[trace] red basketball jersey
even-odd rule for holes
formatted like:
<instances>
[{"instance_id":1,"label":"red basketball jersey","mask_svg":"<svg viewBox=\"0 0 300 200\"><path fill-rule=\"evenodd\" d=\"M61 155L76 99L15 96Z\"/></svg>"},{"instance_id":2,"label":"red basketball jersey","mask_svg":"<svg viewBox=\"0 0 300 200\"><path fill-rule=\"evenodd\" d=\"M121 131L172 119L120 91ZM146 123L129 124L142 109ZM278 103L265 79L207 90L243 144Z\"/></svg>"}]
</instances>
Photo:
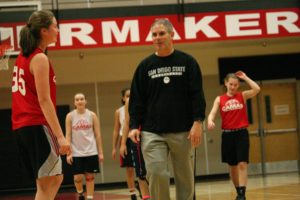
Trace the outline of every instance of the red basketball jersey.
<instances>
[{"instance_id":1,"label":"red basketball jersey","mask_svg":"<svg viewBox=\"0 0 300 200\"><path fill-rule=\"evenodd\" d=\"M47 123L38 101L37 91L36 90L34 77L31 73L29 67L31 59L37 54L44 52L38 48L27 58L20 53L17 59L13 70L12 91L12 126L13 130L23 127L27 126L38 125L46 125ZM56 84L55 75L52 67L49 61L49 77L50 93L51 99L55 108L56 104Z\"/></svg>"},{"instance_id":2,"label":"red basketball jersey","mask_svg":"<svg viewBox=\"0 0 300 200\"><path fill-rule=\"evenodd\" d=\"M249 124L247 114L246 107L242 93L238 93L231 97L226 94L220 96L220 110L222 121L222 129L226 129L227 130L232 129L236 129L246 127L248 127Z\"/></svg>"}]
</instances>

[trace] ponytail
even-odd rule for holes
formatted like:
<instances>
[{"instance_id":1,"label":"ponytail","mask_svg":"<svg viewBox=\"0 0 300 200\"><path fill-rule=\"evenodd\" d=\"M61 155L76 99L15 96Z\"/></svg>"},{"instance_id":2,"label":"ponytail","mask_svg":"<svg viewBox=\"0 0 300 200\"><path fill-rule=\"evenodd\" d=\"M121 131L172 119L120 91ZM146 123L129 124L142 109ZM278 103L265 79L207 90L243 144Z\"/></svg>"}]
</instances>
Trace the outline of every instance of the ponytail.
<instances>
[{"instance_id":1,"label":"ponytail","mask_svg":"<svg viewBox=\"0 0 300 200\"><path fill-rule=\"evenodd\" d=\"M51 24L54 17L53 13L50 11L42 10L40 11L35 11L30 17L26 25L21 29L20 36L20 40L19 44L22 50L22 52L23 56L28 57L38 47L41 41L41 29L44 28L48 29Z\"/></svg>"},{"instance_id":2,"label":"ponytail","mask_svg":"<svg viewBox=\"0 0 300 200\"><path fill-rule=\"evenodd\" d=\"M30 29L30 27L28 27L28 24L21 29L20 36L20 41L19 43L22 50L22 54L26 57L27 57L38 47L40 40L40 36L39 34L35 37Z\"/></svg>"}]
</instances>

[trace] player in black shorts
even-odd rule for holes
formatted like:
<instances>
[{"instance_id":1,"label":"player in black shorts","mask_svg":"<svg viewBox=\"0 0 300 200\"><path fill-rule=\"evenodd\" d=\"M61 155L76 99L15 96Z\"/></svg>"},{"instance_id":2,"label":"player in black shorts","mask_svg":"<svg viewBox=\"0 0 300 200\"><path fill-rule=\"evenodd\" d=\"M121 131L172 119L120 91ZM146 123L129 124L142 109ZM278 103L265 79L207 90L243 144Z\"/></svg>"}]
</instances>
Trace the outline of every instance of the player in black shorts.
<instances>
[{"instance_id":1,"label":"player in black shorts","mask_svg":"<svg viewBox=\"0 0 300 200\"><path fill-rule=\"evenodd\" d=\"M125 88L121 90L122 99L121 97L121 100L122 106L115 111L115 118L113 134L112 147L112 157L114 160L116 159L117 151L120 147L121 141L122 134L125 121L125 102L127 98L128 100L130 93L130 88ZM126 178L127 184L131 198L131 199L135 200L136 198L135 179L133 163L131 153L131 151L128 151L128 154L123 156L124 157L120 156L120 166L121 168L125 168L126 172ZM130 143L129 138L126 142L126 145L127 149L130 149Z\"/></svg>"},{"instance_id":2,"label":"player in black shorts","mask_svg":"<svg viewBox=\"0 0 300 200\"><path fill-rule=\"evenodd\" d=\"M129 119L128 106L129 100L128 98L125 104L125 123L124 125L122 137L120 149L120 154L121 156L125 156L129 152L131 152L132 156L133 164L136 172L136 176L138 177L139 186L141 191L142 197L145 200L150 199L148 185L148 183L146 179L146 170L144 161L141 150L140 144L134 144L130 139L130 149L125 146L127 139L128 141L129 125Z\"/></svg>"},{"instance_id":3,"label":"player in black shorts","mask_svg":"<svg viewBox=\"0 0 300 200\"><path fill-rule=\"evenodd\" d=\"M103 157L102 139L100 129L99 119L95 113L86 108L87 101L86 100L85 95L81 93L77 93L74 97L74 101L75 109L67 114L66 119L66 138L71 144L72 149L72 153L67 156L67 160L68 164L72 165L72 169L74 177L74 183L80 200L84 200L83 179L84 177L85 179L87 195L87 200L93 200L95 180L96 173L99 173L99 162L103 162L104 156Z\"/></svg>"},{"instance_id":4,"label":"player in black shorts","mask_svg":"<svg viewBox=\"0 0 300 200\"><path fill-rule=\"evenodd\" d=\"M35 182L36 188L35 200L54 200L56 195L63 180L61 161L60 155L63 155L71 153L70 145L65 138L59 122L55 108L56 106L56 93L55 72L49 59L46 52L49 45L57 42L57 37L59 33L57 21L52 11L40 10L32 13L29 18L20 31L20 37L19 44L21 50L15 62L12 77L12 128L16 136L18 145L17 147L20 154L20 160L25 166L27 172ZM3 172L6 173L14 173L12 172Z\"/></svg>"},{"instance_id":5,"label":"player in black shorts","mask_svg":"<svg viewBox=\"0 0 300 200\"><path fill-rule=\"evenodd\" d=\"M225 94L217 97L214 102L213 107L208 117L208 129L210 130L214 129L215 125L214 120L218 109L220 108L220 112L222 120L222 162L229 164L230 175L233 183L236 188L237 194L236 200L246 200L246 188L248 177L248 173L247 168L249 160L249 135L247 129L249 124L247 115L246 104L246 100L255 96L260 91L260 87L243 72L239 71L235 73L231 73L226 76L224 81L227 90ZM239 85L239 79L244 80L250 87L251 89L240 92L238 91Z\"/></svg>"},{"instance_id":6,"label":"player in black shorts","mask_svg":"<svg viewBox=\"0 0 300 200\"><path fill-rule=\"evenodd\" d=\"M131 154L134 168L135 168L136 175L139 179L143 180L147 180L145 179L146 175L146 171L144 159L142 154L141 147L140 143L135 144L130 140L129 139L130 145L129 151L126 152L129 154Z\"/></svg>"}]
</instances>

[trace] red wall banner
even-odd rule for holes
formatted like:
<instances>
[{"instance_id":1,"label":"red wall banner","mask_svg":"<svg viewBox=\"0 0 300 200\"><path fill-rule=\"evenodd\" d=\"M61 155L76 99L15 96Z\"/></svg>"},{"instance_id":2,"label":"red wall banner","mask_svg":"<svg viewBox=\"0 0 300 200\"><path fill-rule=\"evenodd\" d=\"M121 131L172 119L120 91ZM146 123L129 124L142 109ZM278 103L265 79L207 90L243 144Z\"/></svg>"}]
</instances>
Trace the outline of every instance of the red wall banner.
<instances>
[{"instance_id":1,"label":"red wall banner","mask_svg":"<svg viewBox=\"0 0 300 200\"><path fill-rule=\"evenodd\" d=\"M112 18L81 19L71 20L59 20L59 26L60 32L58 42L51 48L56 49L102 48L109 47L135 46L151 44L151 37L150 26L156 18L168 18L173 23L175 33L174 40L178 43L201 42L235 40L240 40L265 38L300 36L300 8L281 9L275 9L255 10L223 12L191 13L185 15L178 21L178 15L144 16ZM19 50L18 43L19 37L19 33L24 23L13 23L5 24L0 24L2 38L1 39L7 43L12 45L16 51Z\"/></svg>"}]
</instances>

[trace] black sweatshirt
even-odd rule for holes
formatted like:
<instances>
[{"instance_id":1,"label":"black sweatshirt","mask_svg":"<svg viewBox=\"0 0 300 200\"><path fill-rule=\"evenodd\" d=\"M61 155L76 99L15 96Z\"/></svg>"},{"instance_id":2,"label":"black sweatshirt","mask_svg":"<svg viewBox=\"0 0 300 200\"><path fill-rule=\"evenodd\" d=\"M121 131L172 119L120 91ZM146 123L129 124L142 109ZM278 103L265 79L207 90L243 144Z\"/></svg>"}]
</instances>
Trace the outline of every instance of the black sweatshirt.
<instances>
[{"instance_id":1,"label":"black sweatshirt","mask_svg":"<svg viewBox=\"0 0 300 200\"><path fill-rule=\"evenodd\" d=\"M189 131L193 124L193 122L198 120L203 121L205 117L205 111L206 105L202 85L202 77L199 65L193 57L181 51L175 50L170 56L162 57L153 54L143 60L138 66L135 72L131 85L131 89L129 105L130 123L130 129L136 129L141 126L143 131L147 131L155 133L164 133Z\"/></svg>"}]
</instances>

